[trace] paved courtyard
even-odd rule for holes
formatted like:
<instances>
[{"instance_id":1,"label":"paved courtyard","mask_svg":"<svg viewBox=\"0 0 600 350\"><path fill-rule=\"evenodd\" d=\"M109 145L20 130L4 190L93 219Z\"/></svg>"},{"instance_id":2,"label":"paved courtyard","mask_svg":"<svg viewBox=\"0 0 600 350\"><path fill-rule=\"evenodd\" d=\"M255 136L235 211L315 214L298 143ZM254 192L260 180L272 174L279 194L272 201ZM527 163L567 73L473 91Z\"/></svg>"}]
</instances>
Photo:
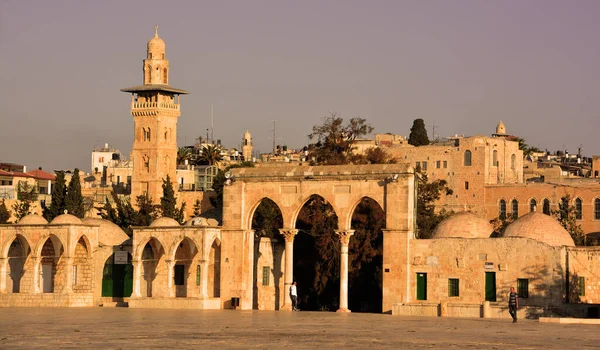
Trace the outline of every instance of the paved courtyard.
<instances>
[{"instance_id":1,"label":"paved courtyard","mask_svg":"<svg viewBox=\"0 0 600 350\"><path fill-rule=\"evenodd\" d=\"M376 314L343 314L320 312L299 312L237 311L231 310L209 311L110 308L32 309L6 308L0 310L0 349L63 348L101 348L124 349L149 348L292 348L296 349L324 347L329 348L384 348L407 349L425 348L518 349L536 349L597 348L600 329L593 325L575 325L541 324L536 321L524 320L512 325L511 320L401 317Z\"/></svg>"}]
</instances>

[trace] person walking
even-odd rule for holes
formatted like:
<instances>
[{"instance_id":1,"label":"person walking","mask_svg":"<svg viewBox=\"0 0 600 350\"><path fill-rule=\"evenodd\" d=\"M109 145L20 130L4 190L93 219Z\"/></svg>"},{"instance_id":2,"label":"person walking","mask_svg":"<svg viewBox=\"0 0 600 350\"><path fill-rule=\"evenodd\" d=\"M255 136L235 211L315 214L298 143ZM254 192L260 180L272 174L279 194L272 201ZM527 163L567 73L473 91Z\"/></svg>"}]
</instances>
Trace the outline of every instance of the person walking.
<instances>
[{"instance_id":1,"label":"person walking","mask_svg":"<svg viewBox=\"0 0 600 350\"><path fill-rule=\"evenodd\" d=\"M292 303L292 311L299 311L298 306L297 308L298 303L297 290L297 284L295 280L291 286L290 287L290 291L289 289L290 296Z\"/></svg>"},{"instance_id":2,"label":"person walking","mask_svg":"<svg viewBox=\"0 0 600 350\"><path fill-rule=\"evenodd\" d=\"M513 323L517 323L517 319L518 299L518 295L515 291L514 287L511 287L510 290L508 306L509 308L509 312L513 319Z\"/></svg>"}]
</instances>

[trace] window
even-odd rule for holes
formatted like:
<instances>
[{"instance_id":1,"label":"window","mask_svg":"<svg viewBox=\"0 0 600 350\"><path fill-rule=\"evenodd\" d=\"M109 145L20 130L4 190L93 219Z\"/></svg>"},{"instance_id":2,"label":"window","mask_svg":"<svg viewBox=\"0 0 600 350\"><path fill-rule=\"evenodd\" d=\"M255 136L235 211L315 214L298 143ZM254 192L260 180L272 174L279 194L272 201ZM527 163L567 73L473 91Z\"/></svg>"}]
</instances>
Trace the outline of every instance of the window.
<instances>
[{"instance_id":1,"label":"window","mask_svg":"<svg viewBox=\"0 0 600 350\"><path fill-rule=\"evenodd\" d=\"M451 278L449 279L448 280L448 296L451 297L458 297L459 295L459 279Z\"/></svg>"},{"instance_id":2,"label":"window","mask_svg":"<svg viewBox=\"0 0 600 350\"><path fill-rule=\"evenodd\" d=\"M498 152L499 151L495 150L493 152L492 166L496 166L497 168L498 164Z\"/></svg>"},{"instance_id":3,"label":"window","mask_svg":"<svg viewBox=\"0 0 600 350\"><path fill-rule=\"evenodd\" d=\"M428 166L428 162L427 161L423 161L422 164L422 170L426 171Z\"/></svg>"},{"instance_id":4,"label":"window","mask_svg":"<svg viewBox=\"0 0 600 350\"><path fill-rule=\"evenodd\" d=\"M73 265L73 279L72 284L73 286L77 285L77 265Z\"/></svg>"},{"instance_id":5,"label":"window","mask_svg":"<svg viewBox=\"0 0 600 350\"><path fill-rule=\"evenodd\" d=\"M441 166L441 161L437 160L439 161L436 161L436 167L438 170Z\"/></svg>"},{"instance_id":6,"label":"window","mask_svg":"<svg viewBox=\"0 0 600 350\"><path fill-rule=\"evenodd\" d=\"M512 215L513 219L517 219L518 217L518 201L515 199L513 199L511 203L511 207Z\"/></svg>"},{"instance_id":7,"label":"window","mask_svg":"<svg viewBox=\"0 0 600 350\"><path fill-rule=\"evenodd\" d=\"M512 154L511 157L511 169L513 169L513 171L516 167L516 158L515 154Z\"/></svg>"},{"instance_id":8,"label":"window","mask_svg":"<svg viewBox=\"0 0 600 350\"><path fill-rule=\"evenodd\" d=\"M548 199L544 199L543 202L543 213L547 215L550 215L550 201Z\"/></svg>"},{"instance_id":9,"label":"window","mask_svg":"<svg viewBox=\"0 0 600 350\"><path fill-rule=\"evenodd\" d=\"M262 285L265 286L269 286L270 267L268 266L263 266L262 273L263 273L262 278Z\"/></svg>"},{"instance_id":10,"label":"window","mask_svg":"<svg viewBox=\"0 0 600 350\"><path fill-rule=\"evenodd\" d=\"M596 198L594 201L594 219L596 220L600 220L600 198Z\"/></svg>"},{"instance_id":11,"label":"window","mask_svg":"<svg viewBox=\"0 0 600 350\"><path fill-rule=\"evenodd\" d=\"M499 202L499 218L502 220L506 219L506 201L503 199L502 198Z\"/></svg>"},{"instance_id":12,"label":"window","mask_svg":"<svg viewBox=\"0 0 600 350\"><path fill-rule=\"evenodd\" d=\"M185 265L175 265L174 275L175 285L183 285L185 284L184 273L185 269Z\"/></svg>"},{"instance_id":13,"label":"window","mask_svg":"<svg viewBox=\"0 0 600 350\"><path fill-rule=\"evenodd\" d=\"M466 150L464 153L464 166L471 166L472 164L472 155L470 150Z\"/></svg>"},{"instance_id":14,"label":"window","mask_svg":"<svg viewBox=\"0 0 600 350\"><path fill-rule=\"evenodd\" d=\"M416 168L419 169L421 168L421 164L418 160L416 163Z\"/></svg>"},{"instance_id":15,"label":"window","mask_svg":"<svg viewBox=\"0 0 600 350\"><path fill-rule=\"evenodd\" d=\"M582 218L582 201L580 198L576 198L575 201L575 212L576 220L581 220Z\"/></svg>"},{"instance_id":16,"label":"window","mask_svg":"<svg viewBox=\"0 0 600 350\"><path fill-rule=\"evenodd\" d=\"M469 188L469 182L467 181L465 181L465 190L468 190Z\"/></svg>"},{"instance_id":17,"label":"window","mask_svg":"<svg viewBox=\"0 0 600 350\"><path fill-rule=\"evenodd\" d=\"M201 282L201 266L199 265L197 265L196 272L196 285L199 286L200 286Z\"/></svg>"},{"instance_id":18,"label":"window","mask_svg":"<svg viewBox=\"0 0 600 350\"><path fill-rule=\"evenodd\" d=\"M536 199L531 199L530 202L530 212L536 211L537 203Z\"/></svg>"},{"instance_id":19,"label":"window","mask_svg":"<svg viewBox=\"0 0 600 350\"><path fill-rule=\"evenodd\" d=\"M517 293L520 299L521 298L528 298L528 284L529 280L527 279L517 279Z\"/></svg>"},{"instance_id":20,"label":"window","mask_svg":"<svg viewBox=\"0 0 600 350\"><path fill-rule=\"evenodd\" d=\"M447 168L447 161L444 160L443 163L443 168Z\"/></svg>"},{"instance_id":21,"label":"window","mask_svg":"<svg viewBox=\"0 0 600 350\"><path fill-rule=\"evenodd\" d=\"M578 277L578 295L581 296L585 296L585 277Z\"/></svg>"}]
</instances>

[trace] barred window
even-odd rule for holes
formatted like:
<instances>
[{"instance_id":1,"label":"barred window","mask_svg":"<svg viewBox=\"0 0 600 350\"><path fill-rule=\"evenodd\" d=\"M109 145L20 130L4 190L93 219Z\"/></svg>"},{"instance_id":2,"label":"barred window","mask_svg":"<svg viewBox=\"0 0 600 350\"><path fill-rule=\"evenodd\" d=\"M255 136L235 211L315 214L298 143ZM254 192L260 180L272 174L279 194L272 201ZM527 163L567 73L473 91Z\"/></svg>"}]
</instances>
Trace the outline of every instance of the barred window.
<instances>
[{"instance_id":1,"label":"barred window","mask_svg":"<svg viewBox=\"0 0 600 350\"><path fill-rule=\"evenodd\" d=\"M520 298L528 298L528 286L529 280L527 279L517 279L517 293Z\"/></svg>"},{"instance_id":2,"label":"barred window","mask_svg":"<svg viewBox=\"0 0 600 350\"><path fill-rule=\"evenodd\" d=\"M582 218L582 201L580 198L576 198L575 203L575 215L577 220L581 220Z\"/></svg>"},{"instance_id":3,"label":"barred window","mask_svg":"<svg viewBox=\"0 0 600 350\"><path fill-rule=\"evenodd\" d=\"M448 296L451 297L458 297L459 295L459 279L451 278L449 279L448 280Z\"/></svg>"},{"instance_id":4,"label":"barred window","mask_svg":"<svg viewBox=\"0 0 600 350\"><path fill-rule=\"evenodd\" d=\"M530 212L531 212L535 211L537 206L537 202L536 199L531 199L530 202Z\"/></svg>"},{"instance_id":5,"label":"barred window","mask_svg":"<svg viewBox=\"0 0 600 350\"><path fill-rule=\"evenodd\" d=\"M499 202L499 218L502 220L506 219L506 201L503 199L502 198Z\"/></svg>"},{"instance_id":6,"label":"barred window","mask_svg":"<svg viewBox=\"0 0 600 350\"><path fill-rule=\"evenodd\" d=\"M547 215L550 215L550 201L548 199L544 199L543 204L543 213Z\"/></svg>"},{"instance_id":7,"label":"barred window","mask_svg":"<svg viewBox=\"0 0 600 350\"><path fill-rule=\"evenodd\" d=\"M600 198L596 198L594 202L594 216L595 220L600 220Z\"/></svg>"},{"instance_id":8,"label":"barred window","mask_svg":"<svg viewBox=\"0 0 600 350\"><path fill-rule=\"evenodd\" d=\"M512 215L513 219L515 219L515 221L518 217L518 201L515 199L513 199L511 203Z\"/></svg>"},{"instance_id":9,"label":"barred window","mask_svg":"<svg viewBox=\"0 0 600 350\"><path fill-rule=\"evenodd\" d=\"M262 278L262 285L265 286L269 286L269 282L270 268L269 266L263 266L262 273L263 273Z\"/></svg>"},{"instance_id":10,"label":"barred window","mask_svg":"<svg viewBox=\"0 0 600 350\"><path fill-rule=\"evenodd\" d=\"M185 265L175 265L174 274L175 285L184 285L185 283L184 270L185 272Z\"/></svg>"},{"instance_id":11,"label":"barred window","mask_svg":"<svg viewBox=\"0 0 600 350\"><path fill-rule=\"evenodd\" d=\"M581 296L585 296L585 277L578 277L578 295Z\"/></svg>"}]
</instances>

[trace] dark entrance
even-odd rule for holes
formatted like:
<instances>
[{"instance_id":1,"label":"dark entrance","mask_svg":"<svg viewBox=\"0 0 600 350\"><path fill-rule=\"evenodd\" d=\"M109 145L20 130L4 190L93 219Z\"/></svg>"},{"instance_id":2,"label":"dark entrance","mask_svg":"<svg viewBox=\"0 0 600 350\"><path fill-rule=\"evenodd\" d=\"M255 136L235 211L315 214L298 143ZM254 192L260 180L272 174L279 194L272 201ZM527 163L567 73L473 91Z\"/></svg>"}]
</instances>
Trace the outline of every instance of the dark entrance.
<instances>
[{"instance_id":1,"label":"dark entrance","mask_svg":"<svg viewBox=\"0 0 600 350\"><path fill-rule=\"evenodd\" d=\"M133 267L131 263L131 255L127 253L127 264L115 264L115 252L113 255L107 259L103 270L102 289L102 297L115 297L117 298L130 297L132 293L133 279Z\"/></svg>"},{"instance_id":2,"label":"dark entrance","mask_svg":"<svg viewBox=\"0 0 600 350\"><path fill-rule=\"evenodd\" d=\"M425 273L417 273L417 300L427 300L427 274Z\"/></svg>"},{"instance_id":3,"label":"dark entrance","mask_svg":"<svg viewBox=\"0 0 600 350\"><path fill-rule=\"evenodd\" d=\"M488 301L495 302L496 300L496 276L495 272L485 272L485 300Z\"/></svg>"}]
</instances>

